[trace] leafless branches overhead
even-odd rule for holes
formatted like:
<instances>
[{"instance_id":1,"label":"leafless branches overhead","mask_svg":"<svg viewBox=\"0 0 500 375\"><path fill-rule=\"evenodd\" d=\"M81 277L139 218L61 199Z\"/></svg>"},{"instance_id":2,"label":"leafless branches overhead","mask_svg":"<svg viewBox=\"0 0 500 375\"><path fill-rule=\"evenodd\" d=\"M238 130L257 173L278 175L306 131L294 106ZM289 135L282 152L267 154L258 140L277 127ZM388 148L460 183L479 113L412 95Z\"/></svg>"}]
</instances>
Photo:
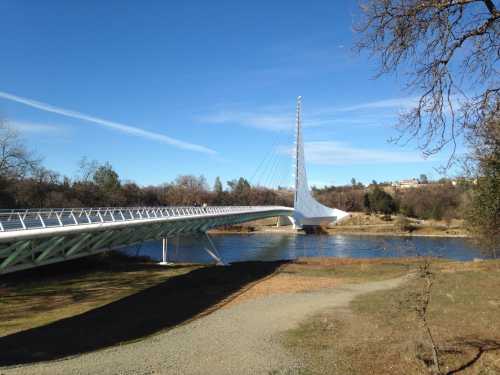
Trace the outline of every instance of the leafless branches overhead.
<instances>
[{"instance_id":1,"label":"leafless branches overhead","mask_svg":"<svg viewBox=\"0 0 500 375\"><path fill-rule=\"evenodd\" d=\"M498 116L500 97L499 59L500 55L500 13L493 0L368 0L361 6L363 17L356 27L359 37L357 45L359 51L368 51L381 62L379 74L403 72L407 75L407 88L418 93L419 99L414 108L402 114L398 126L400 132L395 141L417 140L419 147L425 155L435 154L451 144L451 161L454 155L458 137L464 136L471 137L493 117Z\"/></svg>"}]
</instances>

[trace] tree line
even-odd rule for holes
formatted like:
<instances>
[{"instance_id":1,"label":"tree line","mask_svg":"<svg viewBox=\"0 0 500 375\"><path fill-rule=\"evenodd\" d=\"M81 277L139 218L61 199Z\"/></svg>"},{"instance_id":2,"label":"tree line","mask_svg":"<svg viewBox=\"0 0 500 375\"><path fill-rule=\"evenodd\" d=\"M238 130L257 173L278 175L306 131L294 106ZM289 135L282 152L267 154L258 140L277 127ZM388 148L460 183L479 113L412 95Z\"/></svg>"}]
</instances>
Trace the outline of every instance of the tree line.
<instances>
[{"instance_id":1,"label":"tree line","mask_svg":"<svg viewBox=\"0 0 500 375\"><path fill-rule=\"evenodd\" d=\"M319 189L313 189L315 195L319 201L328 206L342 209L346 211L376 213L385 215L398 214L421 219L447 220L464 218L470 205L474 188L472 183L465 180L461 183L454 186L450 180L443 180L438 183L430 183L418 187L405 189L395 189L389 183L379 184L374 181L367 187L359 183L348 186L332 186Z\"/></svg>"},{"instance_id":2,"label":"tree line","mask_svg":"<svg viewBox=\"0 0 500 375\"><path fill-rule=\"evenodd\" d=\"M77 178L70 178L59 174L44 167L41 160L26 148L16 131L4 122L0 122L0 208L94 207L111 206L170 206L193 205L292 205L293 193L286 189L273 189L257 186L252 186L244 177L226 182L226 189L218 176L212 189L208 184L204 176L180 175L173 181L154 186L140 186L132 181L123 181L110 163L101 163L84 158L79 162Z\"/></svg>"},{"instance_id":3,"label":"tree line","mask_svg":"<svg viewBox=\"0 0 500 375\"><path fill-rule=\"evenodd\" d=\"M191 205L276 205L293 206L293 191L285 188L272 189L260 186L253 186L243 177L223 183L218 176L211 188L204 176L180 175L173 181L154 186L141 186L132 181L123 181L111 164L83 159L79 162L77 177L71 178L59 174L44 167L40 159L35 157L25 146L15 131L3 122L0 127L0 208L92 207L103 206L168 206ZM389 214L401 213L410 216L424 219L463 218L471 187L464 183L456 187L447 180L438 184L430 184L414 189L391 189L390 184L373 182L367 187L353 179L350 186L328 186L320 189L314 188L313 193L318 200L327 206L334 207L347 211L364 211L372 213Z\"/></svg>"}]
</instances>

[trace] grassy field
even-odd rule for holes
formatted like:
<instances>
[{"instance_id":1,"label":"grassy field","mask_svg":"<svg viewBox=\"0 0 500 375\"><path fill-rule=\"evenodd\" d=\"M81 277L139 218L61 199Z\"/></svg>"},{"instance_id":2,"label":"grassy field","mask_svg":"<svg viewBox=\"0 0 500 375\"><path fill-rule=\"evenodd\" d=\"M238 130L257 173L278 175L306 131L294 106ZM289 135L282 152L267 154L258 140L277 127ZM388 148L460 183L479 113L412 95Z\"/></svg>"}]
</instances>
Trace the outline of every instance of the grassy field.
<instances>
[{"instance_id":1,"label":"grassy field","mask_svg":"<svg viewBox=\"0 0 500 375\"><path fill-rule=\"evenodd\" d=\"M305 363L304 374L426 374L431 358L429 341L416 314L418 292L422 289L421 280L416 277L421 260L413 258L376 259L300 258L294 262L242 263L227 267L185 265L162 267L145 260L125 258L112 253L2 277L0 284L0 352L4 353L0 366L59 358L139 339L183 323L222 306L275 293L293 293L394 278L410 274L407 282L393 290L362 295L353 301L348 308L320 312L282 336L284 346ZM428 315L429 324L438 346L443 373L448 374L458 373L483 375L500 374L500 261L460 262L432 260L434 283Z\"/></svg>"},{"instance_id":2,"label":"grassy field","mask_svg":"<svg viewBox=\"0 0 500 375\"><path fill-rule=\"evenodd\" d=\"M5 276L0 279L0 337L24 330L40 326L94 309L125 297L172 278L189 272L200 267L191 265L171 267L162 267L144 259L131 259L116 253L107 253L67 263Z\"/></svg>"},{"instance_id":3,"label":"grassy field","mask_svg":"<svg viewBox=\"0 0 500 375\"><path fill-rule=\"evenodd\" d=\"M359 283L369 281L376 281L399 277L407 274L411 272L416 268L418 261L414 258L367 259L337 258L321 258L300 258L283 268L282 272L305 276L329 277L340 280L344 283Z\"/></svg>"},{"instance_id":4,"label":"grassy field","mask_svg":"<svg viewBox=\"0 0 500 375\"><path fill-rule=\"evenodd\" d=\"M44 267L27 272L12 275L1 279L0 304L1 323L0 344L0 367L58 359L140 340L189 322L207 314L229 303L255 283L272 275L285 262L253 262L235 263L228 267L183 265L165 267L139 260L117 259L115 254L111 259L90 257L78 261Z\"/></svg>"},{"instance_id":5,"label":"grassy field","mask_svg":"<svg viewBox=\"0 0 500 375\"><path fill-rule=\"evenodd\" d=\"M421 279L411 277L409 282L394 290L367 294L355 299L348 310L325 311L312 317L295 329L287 333L283 339L286 347L296 355L301 357L306 365L305 373L318 374L428 374L431 360L429 340L416 313L418 291L422 290ZM432 268L435 276L428 313L429 326L438 346L442 374L500 374L500 261L462 262L433 262ZM398 273L396 265L373 265L371 275L378 269ZM408 265L410 271L414 268L415 262ZM362 277L369 280L369 273L364 273Z\"/></svg>"},{"instance_id":6,"label":"grassy field","mask_svg":"<svg viewBox=\"0 0 500 375\"><path fill-rule=\"evenodd\" d=\"M181 265L173 267L164 267L143 259L133 259L122 256L118 253L108 253L71 262L2 277L0 284L0 337L21 331L41 326L95 309L134 294L175 277L186 274L203 266L189 265ZM359 282L369 279L395 277L408 271L408 261L398 260L378 264L376 260L368 261L303 258L294 263L284 265L279 272L291 276L320 276L341 279L345 282Z\"/></svg>"}]
</instances>

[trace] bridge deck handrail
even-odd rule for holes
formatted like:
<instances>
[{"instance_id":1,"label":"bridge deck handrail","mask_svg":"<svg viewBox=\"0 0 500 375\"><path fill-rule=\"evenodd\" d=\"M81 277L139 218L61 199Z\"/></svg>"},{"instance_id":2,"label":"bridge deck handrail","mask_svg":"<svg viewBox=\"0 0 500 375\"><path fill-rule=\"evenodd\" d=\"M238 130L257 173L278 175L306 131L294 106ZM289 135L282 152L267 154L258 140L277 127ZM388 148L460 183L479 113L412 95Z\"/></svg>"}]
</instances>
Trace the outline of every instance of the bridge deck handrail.
<instances>
[{"instance_id":1,"label":"bridge deck handrail","mask_svg":"<svg viewBox=\"0 0 500 375\"><path fill-rule=\"evenodd\" d=\"M0 232L20 231L34 229L39 229L116 222L123 222L135 220L142 220L166 218L190 217L208 215L216 215L275 209L290 209L286 207L276 206L162 206L156 207L145 206L141 207L104 207L82 208L56 208L34 209L0 209Z\"/></svg>"}]
</instances>

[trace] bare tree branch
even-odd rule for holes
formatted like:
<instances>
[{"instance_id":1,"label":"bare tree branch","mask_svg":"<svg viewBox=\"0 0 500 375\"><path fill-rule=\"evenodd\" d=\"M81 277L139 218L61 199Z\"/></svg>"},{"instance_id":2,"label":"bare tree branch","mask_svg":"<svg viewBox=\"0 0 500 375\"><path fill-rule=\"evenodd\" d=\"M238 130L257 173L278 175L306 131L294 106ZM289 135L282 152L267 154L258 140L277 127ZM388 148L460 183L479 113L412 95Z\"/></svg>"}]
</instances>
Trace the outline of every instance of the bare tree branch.
<instances>
[{"instance_id":1,"label":"bare tree branch","mask_svg":"<svg viewBox=\"0 0 500 375\"><path fill-rule=\"evenodd\" d=\"M407 74L407 89L418 93L420 97L415 107L401 115L396 127L400 134L393 141L405 143L415 140L425 156L437 154L446 147L451 148L448 167L455 158L458 138L474 134L476 128L484 126L484 121L499 100L500 82L498 68L500 53L500 13L491 0L369 0L361 6L363 17L356 27L359 37L357 45L359 51L369 51L380 63L379 75L401 71Z\"/></svg>"},{"instance_id":2,"label":"bare tree branch","mask_svg":"<svg viewBox=\"0 0 500 375\"><path fill-rule=\"evenodd\" d=\"M40 160L33 156L33 154L27 150L20 140L18 133L5 122L0 119L0 177L7 178L21 178L32 172L39 164Z\"/></svg>"},{"instance_id":3,"label":"bare tree branch","mask_svg":"<svg viewBox=\"0 0 500 375\"><path fill-rule=\"evenodd\" d=\"M494 4L491 0L483 0L486 6L491 14L495 14L497 12L496 8Z\"/></svg>"}]
</instances>

